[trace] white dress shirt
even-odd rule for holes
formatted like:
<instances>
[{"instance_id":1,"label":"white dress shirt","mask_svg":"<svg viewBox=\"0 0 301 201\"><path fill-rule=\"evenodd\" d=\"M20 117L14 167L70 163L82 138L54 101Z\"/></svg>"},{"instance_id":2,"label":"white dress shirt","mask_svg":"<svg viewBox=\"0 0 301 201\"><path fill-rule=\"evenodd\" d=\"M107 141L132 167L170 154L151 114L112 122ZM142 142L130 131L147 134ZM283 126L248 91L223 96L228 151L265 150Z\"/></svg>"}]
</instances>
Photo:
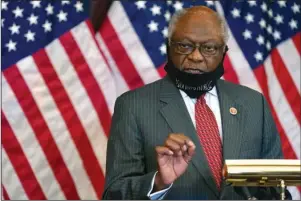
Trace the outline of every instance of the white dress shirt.
<instances>
[{"instance_id":1,"label":"white dress shirt","mask_svg":"<svg viewBox=\"0 0 301 201\"><path fill-rule=\"evenodd\" d=\"M215 86L213 89L205 94L205 97L206 103L212 111L216 119L219 131L222 140L222 128L221 117L219 101L216 88ZM195 112L195 104L197 100L196 98L190 98L184 91L180 90L181 95L184 101L188 111L193 123L194 127L196 127ZM172 184L167 188L157 192L150 194L152 192L154 185L155 175L156 177L157 172L156 172L153 178L152 183L152 187L148 194L148 198L149 196L151 200L163 199L163 198L167 192L172 186Z\"/></svg>"}]
</instances>

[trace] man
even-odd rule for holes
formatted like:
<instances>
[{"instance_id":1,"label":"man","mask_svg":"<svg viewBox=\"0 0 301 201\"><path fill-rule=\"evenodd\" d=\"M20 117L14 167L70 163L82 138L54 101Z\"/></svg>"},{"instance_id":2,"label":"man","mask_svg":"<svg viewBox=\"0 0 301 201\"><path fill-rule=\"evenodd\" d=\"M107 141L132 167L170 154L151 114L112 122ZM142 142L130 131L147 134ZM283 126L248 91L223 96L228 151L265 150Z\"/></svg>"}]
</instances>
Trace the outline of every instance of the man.
<instances>
[{"instance_id":1,"label":"man","mask_svg":"<svg viewBox=\"0 0 301 201\"><path fill-rule=\"evenodd\" d=\"M182 11L173 16L169 26L168 46L168 61L165 69L168 75L164 78L141 88L124 94L117 99L108 142L105 191L103 195L103 199L245 199L233 187L225 185L222 179L222 173L223 161L227 159L264 159L282 158L280 140L266 101L261 94L246 87L232 84L220 79L223 74L223 59L226 52L227 30L223 20L211 9L201 6L197 6ZM262 189L254 188L251 193L262 198L268 198L263 196Z\"/></svg>"}]
</instances>

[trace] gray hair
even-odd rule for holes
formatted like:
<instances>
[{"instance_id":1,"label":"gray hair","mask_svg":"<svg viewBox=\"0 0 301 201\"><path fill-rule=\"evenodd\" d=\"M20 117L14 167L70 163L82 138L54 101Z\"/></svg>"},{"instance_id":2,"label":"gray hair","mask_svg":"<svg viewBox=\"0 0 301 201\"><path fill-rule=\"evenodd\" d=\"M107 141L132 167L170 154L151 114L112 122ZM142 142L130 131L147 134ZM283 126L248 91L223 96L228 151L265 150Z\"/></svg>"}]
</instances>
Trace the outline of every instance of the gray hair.
<instances>
[{"instance_id":1,"label":"gray hair","mask_svg":"<svg viewBox=\"0 0 301 201\"><path fill-rule=\"evenodd\" d=\"M169 23L168 30L168 40L170 40L173 33L175 29L175 26L180 17L187 13L188 9L184 9L186 8L183 9L174 13ZM222 34L225 45L226 44L229 38L229 34L227 25L223 17L217 13L216 14L216 15L221 25Z\"/></svg>"}]
</instances>

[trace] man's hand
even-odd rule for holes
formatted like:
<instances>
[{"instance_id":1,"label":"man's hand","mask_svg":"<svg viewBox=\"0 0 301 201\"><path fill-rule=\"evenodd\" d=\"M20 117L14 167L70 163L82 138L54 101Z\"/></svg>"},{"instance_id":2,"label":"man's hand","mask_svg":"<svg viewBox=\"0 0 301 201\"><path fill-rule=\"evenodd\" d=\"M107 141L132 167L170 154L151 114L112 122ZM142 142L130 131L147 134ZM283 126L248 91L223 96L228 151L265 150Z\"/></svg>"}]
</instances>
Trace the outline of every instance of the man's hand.
<instances>
[{"instance_id":1,"label":"man's hand","mask_svg":"<svg viewBox=\"0 0 301 201\"><path fill-rule=\"evenodd\" d=\"M168 137L165 142L164 146L157 146L156 149L157 156L158 172L155 179L155 186L154 191L158 191L163 189L172 183L185 172L191 159L195 152L195 146L193 142L189 138L183 134L171 133Z\"/></svg>"}]
</instances>

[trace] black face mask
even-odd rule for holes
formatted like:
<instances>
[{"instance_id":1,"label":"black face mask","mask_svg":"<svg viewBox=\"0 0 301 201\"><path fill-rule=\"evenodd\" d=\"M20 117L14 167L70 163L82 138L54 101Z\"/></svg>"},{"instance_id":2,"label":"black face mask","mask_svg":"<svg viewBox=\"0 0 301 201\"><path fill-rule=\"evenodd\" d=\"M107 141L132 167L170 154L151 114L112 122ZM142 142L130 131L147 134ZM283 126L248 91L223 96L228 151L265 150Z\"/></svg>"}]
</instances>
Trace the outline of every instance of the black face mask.
<instances>
[{"instance_id":1,"label":"black face mask","mask_svg":"<svg viewBox=\"0 0 301 201\"><path fill-rule=\"evenodd\" d=\"M193 74L182 71L175 67L169 56L169 48L167 43L167 63L164 68L170 78L177 88L184 91L189 97L193 98L197 98L209 91L216 85L217 80L221 78L224 73L224 70L223 63L225 55L228 50L228 49L227 45L221 62L215 70L207 73L199 74Z\"/></svg>"}]
</instances>

